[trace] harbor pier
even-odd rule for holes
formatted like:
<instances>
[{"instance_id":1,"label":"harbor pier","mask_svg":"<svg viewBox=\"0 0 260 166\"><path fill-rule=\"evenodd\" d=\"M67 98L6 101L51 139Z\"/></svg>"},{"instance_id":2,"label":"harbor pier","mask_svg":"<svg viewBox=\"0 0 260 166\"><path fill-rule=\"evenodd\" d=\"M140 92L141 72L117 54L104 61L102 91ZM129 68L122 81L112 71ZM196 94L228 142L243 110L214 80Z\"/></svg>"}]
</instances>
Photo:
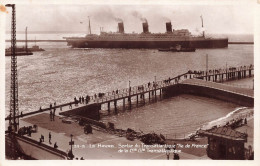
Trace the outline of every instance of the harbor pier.
<instances>
[{"instance_id":1,"label":"harbor pier","mask_svg":"<svg viewBox=\"0 0 260 166\"><path fill-rule=\"evenodd\" d=\"M50 108L39 109L39 110L33 112L29 112L16 117L27 119L25 117L31 118L43 116L42 112L52 111L56 110L59 115L66 116L71 116L78 119L82 119L89 124L105 129L108 128L106 124L100 121L101 117L100 113L102 107L107 107L107 109L101 111L106 111L109 113L113 113L117 114L120 108L132 110L134 104L137 107L151 102L155 102L166 98L183 94L189 94L203 96L213 98L238 104L243 106L254 107L254 91L253 89L231 86L223 83L230 80L241 79L251 77L253 77L253 66L248 66L248 67L226 70L221 70L208 72L202 71L189 71L178 76L155 82L150 82L146 84L131 87L110 92L96 94L89 96L89 101L81 100L81 102L76 101L54 106ZM34 156L30 152L30 148L42 149L43 153L48 153L48 159L63 159L67 157L66 149L61 149L60 151L48 145L39 145L37 140L32 140L39 137L39 132L37 135L33 134L35 138L31 139L21 136L16 136L16 141L18 141L19 145L24 152L26 154L33 158L42 159L45 159L38 155L42 153L35 153L39 156ZM6 143L9 147L8 140L10 143L10 135L6 135ZM62 123L63 118L54 121L59 121L59 127L62 124L66 125L66 123ZM48 120L48 116L47 113L44 117ZM66 129L62 129L65 134ZM5 120L9 120L8 116ZM54 138L59 138L58 135ZM67 146L61 145L65 147Z\"/></svg>"},{"instance_id":2,"label":"harbor pier","mask_svg":"<svg viewBox=\"0 0 260 166\"><path fill-rule=\"evenodd\" d=\"M111 111L111 102L114 106L114 113L117 114L118 112L118 103L120 100L123 104L123 110L127 109L126 104L127 100L128 109L132 109L131 108L133 101L136 101L137 108L139 104L145 104L146 100L151 101L156 101L163 98L168 97L184 94L202 95L203 96L210 97L234 103L245 106L253 106L254 102L253 89L246 89L234 87L220 83L227 81L238 79L241 79L253 76L253 66L251 65L249 66L240 67L236 68L234 67L224 70L194 71L189 71L186 73L179 75L175 77L155 82L145 84L105 93L100 97L94 97L94 103L89 105L95 105L96 109L95 118L97 121L100 118L99 109L103 107L101 106L106 104L108 113L112 112ZM66 116L72 115L78 114L72 110L59 113ZM84 116L88 111L86 106L86 109L80 114Z\"/></svg>"},{"instance_id":3,"label":"harbor pier","mask_svg":"<svg viewBox=\"0 0 260 166\"><path fill-rule=\"evenodd\" d=\"M69 116L76 115L95 120L100 120L100 111L104 106L110 114L112 110L117 115L120 102L123 109L132 109L132 105L135 104L138 108L138 106L146 104L146 102L155 102L164 98L165 98L182 94L186 94L201 95L235 103L244 106L253 106L254 97L253 96L253 89L248 89L235 87L227 85L221 83L232 80L247 78L253 76L254 67L251 65L249 66L232 67L225 69L217 69L205 71L189 71L180 75L163 80L144 84L127 88L104 93L99 93L89 96L89 101L82 100L81 102L75 100L72 102L59 105L48 108L40 109L36 111L27 113L17 116L18 117L22 117L31 116L43 112L57 109L60 115ZM8 117L4 119L8 121Z\"/></svg>"}]
</instances>

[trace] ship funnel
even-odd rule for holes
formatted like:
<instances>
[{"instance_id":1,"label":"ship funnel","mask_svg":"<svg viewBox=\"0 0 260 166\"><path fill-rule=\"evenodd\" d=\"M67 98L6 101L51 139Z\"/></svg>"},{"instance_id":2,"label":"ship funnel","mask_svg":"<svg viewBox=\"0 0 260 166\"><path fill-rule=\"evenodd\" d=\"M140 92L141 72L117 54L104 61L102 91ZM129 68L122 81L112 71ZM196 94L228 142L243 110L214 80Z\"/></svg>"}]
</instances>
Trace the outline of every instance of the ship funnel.
<instances>
[{"instance_id":1,"label":"ship funnel","mask_svg":"<svg viewBox=\"0 0 260 166\"><path fill-rule=\"evenodd\" d=\"M119 33L124 33L124 26L123 22L119 22L118 25L118 29Z\"/></svg>"},{"instance_id":2,"label":"ship funnel","mask_svg":"<svg viewBox=\"0 0 260 166\"><path fill-rule=\"evenodd\" d=\"M166 31L167 33L171 33L172 31L172 26L171 22L166 22Z\"/></svg>"},{"instance_id":3,"label":"ship funnel","mask_svg":"<svg viewBox=\"0 0 260 166\"><path fill-rule=\"evenodd\" d=\"M149 33L149 31L148 22L144 22L142 23L143 27L143 33Z\"/></svg>"}]
</instances>

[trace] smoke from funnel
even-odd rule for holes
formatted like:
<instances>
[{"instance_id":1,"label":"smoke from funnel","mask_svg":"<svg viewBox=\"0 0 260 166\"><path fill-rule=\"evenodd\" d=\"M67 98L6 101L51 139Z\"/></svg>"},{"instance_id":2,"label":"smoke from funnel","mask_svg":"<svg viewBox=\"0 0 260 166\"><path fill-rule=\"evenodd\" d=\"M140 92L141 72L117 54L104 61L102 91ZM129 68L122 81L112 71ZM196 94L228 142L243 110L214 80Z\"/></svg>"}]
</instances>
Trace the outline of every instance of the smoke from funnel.
<instances>
[{"instance_id":1,"label":"smoke from funnel","mask_svg":"<svg viewBox=\"0 0 260 166\"><path fill-rule=\"evenodd\" d=\"M167 17L163 16L163 20L165 20L165 22L171 22L171 19Z\"/></svg>"},{"instance_id":2,"label":"smoke from funnel","mask_svg":"<svg viewBox=\"0 0 260 166\"><path fill-rule=\"evenodd\" d=\"M141 21L146 23L147 21L147 19L146 18L141 15L143 14L141 14L136 11L132 12L132 15L137 18L141 20Z\"/></svg>"},{"instance_id":3,"label":"smoke from funnel","mask_svg":"<svg viewBox=\"0 0 260 166\"><path fill-rule=\"evenodd\" d=\"M120 18L114 18L116 22L122 22L124 21Z\"/></svg>"}]
</instances>

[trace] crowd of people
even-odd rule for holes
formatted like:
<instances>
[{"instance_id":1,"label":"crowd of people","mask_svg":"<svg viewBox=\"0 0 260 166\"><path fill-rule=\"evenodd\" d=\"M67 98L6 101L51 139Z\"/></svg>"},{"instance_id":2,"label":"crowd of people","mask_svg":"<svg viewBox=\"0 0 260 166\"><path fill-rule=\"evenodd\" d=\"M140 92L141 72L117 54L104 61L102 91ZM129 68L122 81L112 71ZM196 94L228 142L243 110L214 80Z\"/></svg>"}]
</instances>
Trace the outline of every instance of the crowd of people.
<instances>
[{"instance_id":1,"label":"crowd of people","mask_svg":"<svg viewBox=\"0 0 260 166\"><path fill-rule=\"evenodd\" d=\"M31 134L37 132L38 128L38 126L36 125L32 125L34 126L27 126L26 128L26 126L19 128L18 133L20 135L26 135L27 134L30 138L31 136Z\"/></svg>"}]
</instances>

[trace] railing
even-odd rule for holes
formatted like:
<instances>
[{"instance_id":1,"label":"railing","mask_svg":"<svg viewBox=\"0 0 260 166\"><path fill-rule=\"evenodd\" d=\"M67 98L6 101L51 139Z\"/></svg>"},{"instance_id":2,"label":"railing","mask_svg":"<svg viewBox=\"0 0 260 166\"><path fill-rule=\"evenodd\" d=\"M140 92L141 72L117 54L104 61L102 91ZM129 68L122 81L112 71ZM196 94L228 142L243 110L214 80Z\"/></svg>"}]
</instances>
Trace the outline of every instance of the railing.
<instances>
[{"instance_id":1,"label":"railing","mask_svg":"<svg viewBox=\"0 0 260 166\"><path fill-rule=\"evenodd\" d=\"M250 65L250 66L233 67L231 67L227 69L211 69L207 71L209 72L203 71L191 71L191 70L187 73L190 74L194 74L194 77L202 77L211 76L224 74L228 74L234 72L239 72L251 70L254 70L254 65Z\"/></svg>"},{"instance_id":2,"label":"railing","mask_svg":"<svg viewBox=\"0 0 260 166\"><path fill-rule=\"evenodd\" d=\"M168 78L164 80L153 82L131 87L113 91L102 93L102 97L99 97L98 94L90 95L90 100L87 104L96 103L101 103L106 102L112 100L129 97L134 95L147 93L147 92L161 89L165 87L171 86L180 83L182 76L184 79L197 78L223 74L227 74L231 72L237 72L241 71L254 70L254 64L249 66L231 67L227 69L214 69L207 71L209 72L201 71L191 71L191 70L187 72L172 78ZM47 108L45 109L44 109L32 112L26 113L22 115L18 115L17 117L21 117L49 110L51 110L51 108ZM75 104L75 102L76 101L64 104L52 107L52 109L57 108L61 108L65 106L67 106L71 104ZM6 117L5 120L9 120L9 117Z\"/></svg>"},{"instance_id":3,"label":"railing","mask_svg":"<svg viewBox=\"0 0 260 166\"><path fill-rule=\"evenodd\" d=\"M129 97L135 95L149 92L150 91L159 89L176 84L178 84L184 75L184 79L189 79L191 78L187 75L192 75L191 79L192 78L196 78L203 77L218 75L223 74L228 74L232 72L236 72L249 70L253 70L255 66L251 65L250 66L232 67L231 67L227 69L214 69L207 71L209 72L195 71L189 71L183 74L177 76L173 78L169 78L164 80L158 81L151 83L150 82L145 84L140 85L113 91L103 93L102 97L97 97L99 96L93 97L96 95L91 96L91 99L98 103L102 103L104 102L122 98L129 96ZM224 79L220 81L224 81L228 78L222 78Z\"/></svg>"},{"instance_id":4,"label":"railing","mask_svg":"<svg viewBox=\"0 0 260 166\"><path fill-rule=\"evenodd\" d=\"M102 103L108 101L114 100L117 99L124 98L132 96L139 94L144 94L151 91L156 91L161 89L165 87L171 86L178 83L173 82L165 83L163 82L165 81L159 81L155 83L157 84L152 84L155 86L148 86L147 84L139 86L136 86L130 89L132 90L130 92L129 89L124 89L120 91L124 92L120 94L119 92L117 93L112 93L112 95L100 97L96 99L97 104L98 103ZM108 92L107 94L109 94Z\"/></svg>"}]
</instances>

